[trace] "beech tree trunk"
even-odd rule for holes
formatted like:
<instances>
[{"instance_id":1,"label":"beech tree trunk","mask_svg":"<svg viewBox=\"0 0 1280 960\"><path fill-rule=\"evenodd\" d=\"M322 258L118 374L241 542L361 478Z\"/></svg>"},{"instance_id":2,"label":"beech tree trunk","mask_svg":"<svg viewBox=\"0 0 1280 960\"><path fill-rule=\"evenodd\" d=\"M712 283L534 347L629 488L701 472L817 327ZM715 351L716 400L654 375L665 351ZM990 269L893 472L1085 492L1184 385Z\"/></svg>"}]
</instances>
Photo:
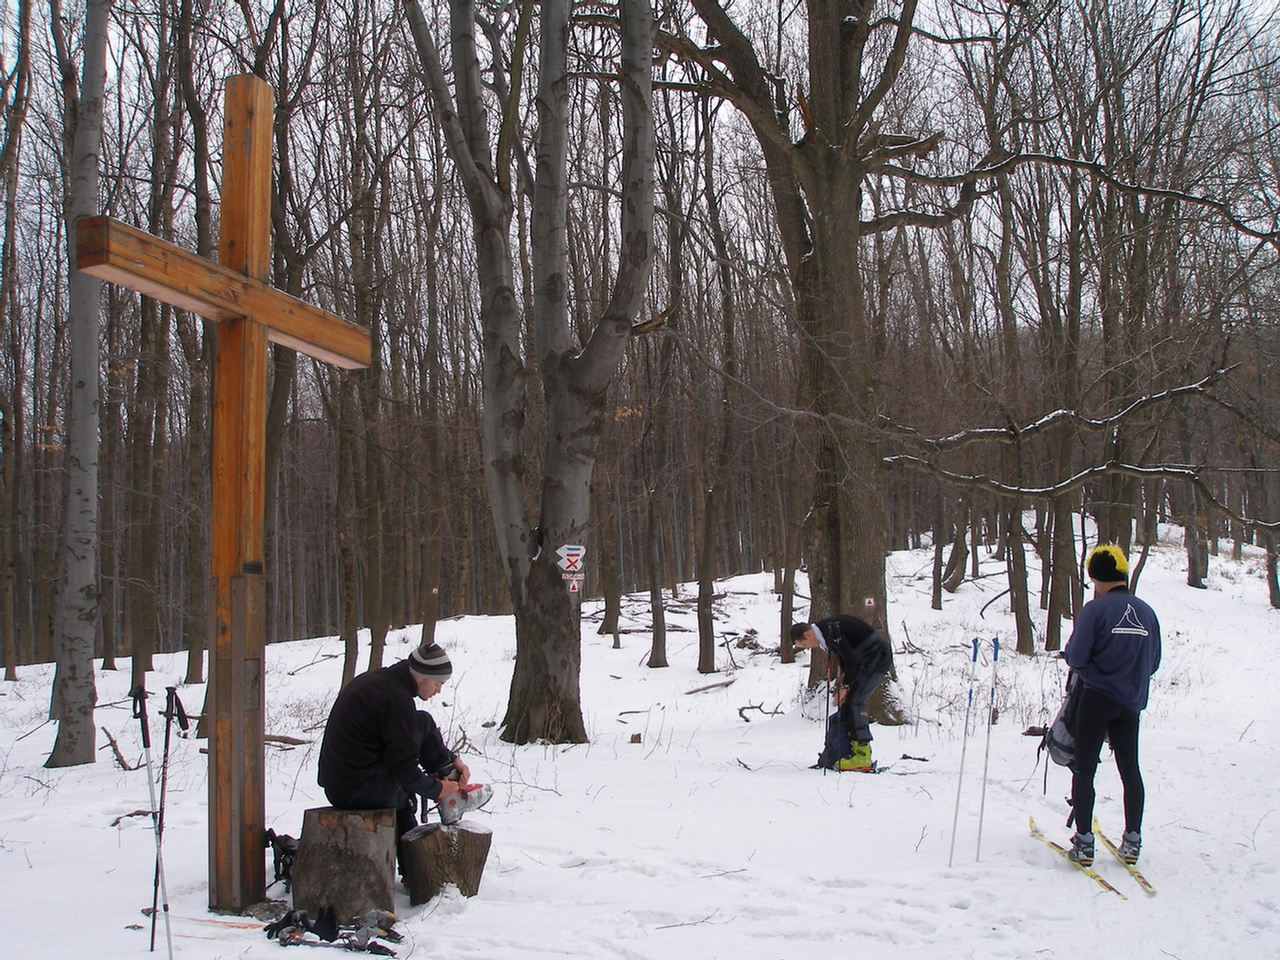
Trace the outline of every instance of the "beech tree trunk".
<instances>
[{"instance_id":1,"label":"beech tree trunk","mask_svg":"<svg viewBox=\"0 0 1280 960\"><path fill-rule=\"evenodd\" d=\"M485 478L499 546L515 612L517 651L502 738L514 742L585 742L579 692L580 632L577 606L559 574L559 548L585 544L590 522L592 475L606 418L606 394L643 303L652 256L653 144L651 81L654 24L648 0L621 0L622 44L619 67L623 122L620 251L611 296L584 345L576 341L568 313L567 195L569 3L565 0L548 0L540 5L537 108L539 121L531 225L533 358L545 408L546 442L540 475L528 472L523 428L530 400L509 240L512 209L510 180L519 86L508 93L494 160L475 44L475 8L469 0L451 2L452 89L448 84L420 4L412 0L406 4L415 41L449 149L471 206L482 302ZM519 80L532 5L522 9L510 73ZM537 525L531 525L525 505L537 504Z\"/></svg>"},{"instance_id":2,"label":"beech tree trunk","mask_svg":"<svg viewBox=\"0 0 1280 960\"><path fill-rule=\"evenodd\" d=\"M94 762L97 733L93 718L96 701L93 660L98 611L97 558L99 411L99 365L98 342L101 281L75 269L75 224L80 218L96 214L110 0L91 0L86 4L83 37L83 75L78 96L75 91L62 25L57 27L59 56L64 66L65 114L72 151L72 174L66 220L72 266L69 279L68 323L70 328L71 391L67 416L66 482L61 547L60 582L55 624L57 659L50 715L59 722L58 733L46 766L57 767Z\"/></svg>"},{"instance_id":3,"label":"beech tree trunk","mask_svg":"<svg viewBox=\"0 0 1280 960\"><path fill-rule=\"evenodd\" d=\"M0 187L3 199L3 240L0 244L0 341L6 348L15 343L19 319L15 295L17 286L18 160L22 129L30 101L31 77L31 3L21 3L18 9L17 29L13 39L12 79L3 108L3 141L0 145ZM19 471L24 401L23 376L15 376L12 384L0 384L0 657L4 658L5 680L17 680L18 573L20 560L17 531L22 484ZM22 369L13 350L15 373Z\"/></svg>"}]
</instances>

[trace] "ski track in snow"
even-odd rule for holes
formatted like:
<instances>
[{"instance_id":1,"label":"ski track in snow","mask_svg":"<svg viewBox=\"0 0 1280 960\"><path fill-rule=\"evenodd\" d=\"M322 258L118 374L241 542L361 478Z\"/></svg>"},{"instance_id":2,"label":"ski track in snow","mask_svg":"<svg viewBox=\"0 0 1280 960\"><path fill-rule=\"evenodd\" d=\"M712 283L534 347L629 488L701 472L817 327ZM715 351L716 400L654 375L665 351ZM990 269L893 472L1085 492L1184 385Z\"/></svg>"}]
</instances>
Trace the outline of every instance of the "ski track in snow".
<instances>
[{"instance_id":1,"label":"ski track in snow","mask_svg":"<svg viewBox=\"0 0 1280 960\"><path fill-rule=\"evenodd\" d=\"M716 620L732 651L717 649L718 675L696 673L696 633L671 630L665 671L643 667L648 634L625 633L621 650L595 634L597 602L584 608L582 694L590 744L510 746L497 738L515 647L509 618L461 618L440 623L436 634L454 659L455 677L429 708L449 735L466 734L472 771L498 791L480 818L495 831L479 896L465 900L454 889L417 908L400 892L399 957L525 960L570 956L625 960L770 960L864 953L907 960L1275 958L1280 955L1280 804L1275 789L1280 727L1274 716L1280 612L1269 609L1256 551L1240 563L1212 558L1208 591L1187 588L1173 534L1148 560L1138 589L1160 615L1166 645L1141 734L1147 805L1141 868L1159 891L1151 898L1107 855L1095 867L1129 899L1102 890L1026 834L1029 814L1052 839L1064 841L1068 772L1036 765L1036 740L1021 734L1056 711L1065 670L1055 658L1014 656L1011 617L994 597L1000 578L967 582L936 611L929 609L929 551L893 555L888 580L900 699L915 716L907 727L874 729L880 776L807 770L820 748L823 701L801 702L808 660L791 665L734 644L751 629L767 647L779 627L770 574L727 580ZM149 816L145 769L121 771L102 736L99 762L89 767L45 770L55 728L44 722L51 667L25 667L18 682L0 684L0 872L7 922L4 956L132 958L147 952L155 848ZM340 642L330 637L269 647L267 730L310 742L267 746L267 822L276 832L298 834L303 810L326 803L314 781L320 731L341 674ZM194 960L276 956L281 950L257 929L207 922L205 758L199 740L172 739L164 843L175 956ZM98 672L98 725L112 732L130 765L143 759L137 723L129 714L127 660L117 673ZM952 867L948 867L973 636L983 637ZM991 666L988 639L998 633L1003 642L980 851L976 857ZM1106 753L1098 775L1098 817L1111 836L1123 829L1119 779ZM179 681L186 658L157 656L154 690ZM405 656L418 635L413 627L388 637L387 663ZM628 600L623 621L633 630L647 626L647 597ZM159 771L164 721L152 712L153 762ZM691 604L673 605L669 624L694 628ZM199 713L204 687L179 687L188 712ZM694 694L685 691L731 678L734 684Z\"/></svg>"}]
</instances>

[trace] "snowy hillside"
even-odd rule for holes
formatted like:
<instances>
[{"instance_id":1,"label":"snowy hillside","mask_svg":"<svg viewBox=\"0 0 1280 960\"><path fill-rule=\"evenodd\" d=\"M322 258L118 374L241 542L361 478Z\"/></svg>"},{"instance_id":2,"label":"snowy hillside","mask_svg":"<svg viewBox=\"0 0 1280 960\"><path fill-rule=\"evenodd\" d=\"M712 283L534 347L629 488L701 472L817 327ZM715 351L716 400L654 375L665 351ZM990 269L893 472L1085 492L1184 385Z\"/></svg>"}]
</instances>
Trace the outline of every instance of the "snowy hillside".
<instances>
[{"instance_id":1,"label":"snowy hillside","mask_svg":"<svg viewBox=\"0 0 1280 960\"><path fill-rule=\"evenodd\" d=\"M622 650L594 632L599 604L587 602L581 679L589 745L515 747L501 742L495 722L501 719L515 650L510 618L461 618L439 624L438 641L450 652L456 673L430 709L455 744L460 742L477 779L496 785L494 802L474 816L494 830L493 846L479 896L466 900L451 889L426 905L410 908L401 892L399 957L798 960L810 957L1232 959L1280 957L1280 612L1269 608L1257 552L1244 562L1212 558L1207 591L1184 586L1183 555L1174 538L1152 554L1139 583L1164 625L1165 660L1143 718L1142 763L1148 792L1142 868L1159 893L1147 898L1117 863L1100 858L1098 868L1127 900L1096 885L1028 836L1028 815L1053 837L1065 841L1067 771L1052 767L1045 796L1035 740L1022 735L1057 709L1065 666L1053 657L1019 658L1004 649L996 675L999 721L992 730L980 860L976 858L986 729L980 722L969 739L953 866L949 867L972 639L984 637L975 721L990 692L989 642L996 635L1011 648L1014 630L1002 599L1001 562L986 560L990 577L966 583L939 613L930 609L927 552L893 555L888 588L900 697L914 721L900 728L875 728L874 754L888 772L875 776L808 769L820 748L822 703L802 703L808 656L782 666L775 651L737 643L753 631L762 648L773 647L780 618L770 576L758 575L723 582L716 624L729 642L718 651L719 675L696 673L695 611L684 601L671 605L668 655L673 667L650 671L647 598L627 603ZM93 767L45 770L55 730L44 721L52 669L25 667L18 682L0 684L0 881L7 957L135 958L147 952L155 850L145 768L124 772L104 738ZM267 745L267 821L277 832L297 835L305 808L326 805L314 777L320 734L341 674L341 644L332 637L272 646L269 651L267 731L306 742ZM281 950L255 924L230 925L207 914L205 759L200 741L174 739L164 847L177 957L199 959L276 956ZM133 765L142 758L138 723L130 717L128 670L99 674L97 719ZM1118 836L1122 823L1119 781L1107 756L1097 778L1102 828ZM181 657L159 657L151 688L180 682ZM390 637L387 662L406 656L418 633L414 629ZM202 687L179 689L189 712L201 707Z\"/></svg>"}]
</instances>

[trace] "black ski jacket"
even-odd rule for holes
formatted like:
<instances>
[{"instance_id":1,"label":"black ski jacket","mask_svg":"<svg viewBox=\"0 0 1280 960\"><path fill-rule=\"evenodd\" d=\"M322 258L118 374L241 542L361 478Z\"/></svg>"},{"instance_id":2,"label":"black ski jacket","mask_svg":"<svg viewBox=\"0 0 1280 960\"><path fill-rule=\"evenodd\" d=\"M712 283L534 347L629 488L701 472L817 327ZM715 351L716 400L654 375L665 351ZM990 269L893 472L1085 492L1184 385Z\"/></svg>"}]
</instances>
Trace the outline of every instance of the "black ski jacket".
<instances>
[{"instance_id":1,"label":"black ski jacket","mask_svg":"<svg viewBox=\"0 0 1280 960\"><path fill-rule=\"evenodd\" d=\"M440 784L436 779L424 775L418 762L416 687L407 659L390 666L356 676L341 691L332 708L321 745L318 769L318 783L325 788L348 794L375 777L379 768L383 766L407 791L421 794L432 800L439 796Z\"/></svg>"},{"instance_id":2,"label":"black ski jacket","mask_svg":"<svg viewBox=\"0 0 1280 960\"><path fill-rule=\"evenodd\" d=\"M852 684L859 674L886 673L892 668L892 650L887 640L869 624L855 617L847 615L838 615L813 624L821 634L825 648L839 660L846 684Z\"/></svg>"}]
</instances>

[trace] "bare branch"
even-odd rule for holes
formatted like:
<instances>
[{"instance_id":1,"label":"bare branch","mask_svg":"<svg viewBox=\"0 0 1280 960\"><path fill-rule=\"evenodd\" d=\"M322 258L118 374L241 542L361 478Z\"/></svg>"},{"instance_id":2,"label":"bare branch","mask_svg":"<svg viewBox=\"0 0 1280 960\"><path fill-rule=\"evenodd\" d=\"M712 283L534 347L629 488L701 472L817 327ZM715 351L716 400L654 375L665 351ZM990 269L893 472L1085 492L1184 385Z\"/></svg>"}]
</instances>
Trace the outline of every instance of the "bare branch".
<instances>
[{"instance_id":1,"label":"bare branch","mask_svg":"<svg viewBox=\"0 0 1280 960\"><path fill-rule=\"evenodd\" d=\"M1144 396L1112 415L1102 418L1091 418L1073 410L1056 410L1025 426L987 427L967 430L942 438L925 438L912 429L882 419L881 426L885 432L900 439L908 440L933 453L951 451L979 442L995 442L1008 444L1023 441L1064 423L1071 423L1078 429L1096 432L1106 430L1126 420L1144 408L1188 396L1210 397L1207 390L1239 366L1233 366L1216 370L1195 383L1187 384ZM1227 406L1224 402L1214 398L1214 402Z\"/></svg>"},{"instance_id":2,"label":"bare branch","mask_svg":"<svg viewBox=\"0 0 1280 960\"><path fill-rule=\"evenodd\" d=\"M927 473L954 486L982 490L1008 497L1052 499L1077 489L1089 481L1116 473L1144 479L1167 479L1183 481L1192 485L1207 505L1229 518L1244 525L1273 532L1280 531L1280 522L1247 517L1222 503L1201 476L1210 469L1204 466L1178 465L1161 465L1146 467L1113 460L1088 467L1055 484L1038 487L1011 485L984 474L962 474L947 470L932 462L919 457L903 455L885 457L885 466L905 467Z\"/></svg>"}]
</instances>

